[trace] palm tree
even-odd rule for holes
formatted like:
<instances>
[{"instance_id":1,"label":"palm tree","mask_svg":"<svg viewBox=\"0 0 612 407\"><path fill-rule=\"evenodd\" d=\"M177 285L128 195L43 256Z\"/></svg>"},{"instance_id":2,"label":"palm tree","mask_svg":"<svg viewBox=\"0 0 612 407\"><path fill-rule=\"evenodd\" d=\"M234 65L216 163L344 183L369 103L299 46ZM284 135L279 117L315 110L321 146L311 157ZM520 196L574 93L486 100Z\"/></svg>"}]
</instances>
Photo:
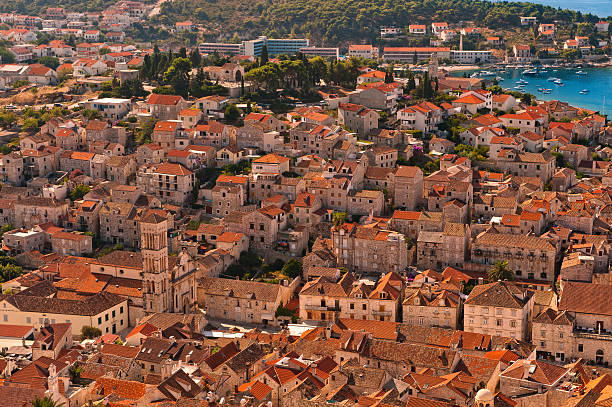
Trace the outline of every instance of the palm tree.
<instances>
[{"instance_id":1,"label":"palm tree","mask_svg":"<svg viewBox=\"0 0 612 407\"><path fill-rule=\"evenodd\" d=\"M58 403L54 401L54 400L47 396L46 396L42 398L36 398L31 402L32 406L33 407L63 407L65 403Z\"/></svg>"},{"instance_id":2,"label":"palm tree","mask_svg":"<svg viewBox=\"0 0 612 407\"><path fill-rule=\"evenodd\" d=\"M509 267L507 261L497 261L493 267L488 271L488 277L490 282L500 281L507 280L514 280L514 273Z\"/></svg>"},{"instance_id":3,"label":"palm tree","mask_svg":"<svg viewBox=\"0 0 612 407\"><path fill-rule=\"evenodd\" d=\"M70 367L69 372L71 382L75 383L79 383L81 376L82 371L82 367L74 365Z\"/></svg>"}]
</instances>

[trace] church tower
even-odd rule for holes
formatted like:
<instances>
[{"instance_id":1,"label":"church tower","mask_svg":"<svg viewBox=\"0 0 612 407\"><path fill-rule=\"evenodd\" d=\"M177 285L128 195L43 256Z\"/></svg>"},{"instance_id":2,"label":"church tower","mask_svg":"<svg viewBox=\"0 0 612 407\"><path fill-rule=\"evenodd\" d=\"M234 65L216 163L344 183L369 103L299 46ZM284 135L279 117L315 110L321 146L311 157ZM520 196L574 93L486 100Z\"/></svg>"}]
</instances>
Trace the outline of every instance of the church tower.
<instances>
[{"instance_id":1,"label":"church tower","mask_svg":"<svg viewBox=\"0 0 612 407\"><path fill-rule=\"evenodd\" d=\"M430 79L433 80L438 77L439 73L439 68L437 52L436 54L435 52L431 54L429 62L428 70L428 74Z\"/></svg>"},{"instance_id":2,"label":"church tower","mask_svg":"<svg viewBox=\"0 0 612 407\"><path fill-rule=\"evenodd\" d=\"M169 294L170 290L169 283L167 235L168 227L166 218L154 212L150 212L142 218L140 223L141 233L141 249L143 260L143 307L145 314L165 312L170 308L170 303Z\"/></svg>"}]
</instances>

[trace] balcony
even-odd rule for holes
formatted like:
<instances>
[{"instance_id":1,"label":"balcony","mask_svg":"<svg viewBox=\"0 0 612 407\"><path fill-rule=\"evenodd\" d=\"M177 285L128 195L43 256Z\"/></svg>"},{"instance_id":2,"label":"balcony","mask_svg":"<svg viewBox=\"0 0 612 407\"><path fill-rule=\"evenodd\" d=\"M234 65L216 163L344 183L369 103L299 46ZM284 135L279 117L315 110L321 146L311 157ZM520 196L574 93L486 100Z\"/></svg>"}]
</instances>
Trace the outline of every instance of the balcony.
<instances>
[{"instance_id":1,"label":"balcony","mask_svg":"<svg viewBox=\"0 0 612 407\"><path fill-rule=\"evenodd\" d=\"M372 310L372 314L378 316L390 316L392 315L392 311L386 311L376 310Z\"/></svg>"},{"instance_id":2,"label":"balcony","mask_svg":"<svg viewBox=\"0 0 612 407\"><path fill-rule=\"evenodd\" d=\"M308 304L304 306L305 309L311 311L325 311L340 312L340 308L338 307L332 306L328 306L312 305Z\"/></svg>"},{"instance_id":3,"label":"balcony","mask_svg":"<svg viewBox=\"0 0 612 407\"><path fill-rule=\"evenodd\" d=\"M573 332L574 336L581 338L589 339L600 340L612 341L612 332L605 330L601 330L601 332L594 328L576 327Z\"/></svg>"}]
</instances>

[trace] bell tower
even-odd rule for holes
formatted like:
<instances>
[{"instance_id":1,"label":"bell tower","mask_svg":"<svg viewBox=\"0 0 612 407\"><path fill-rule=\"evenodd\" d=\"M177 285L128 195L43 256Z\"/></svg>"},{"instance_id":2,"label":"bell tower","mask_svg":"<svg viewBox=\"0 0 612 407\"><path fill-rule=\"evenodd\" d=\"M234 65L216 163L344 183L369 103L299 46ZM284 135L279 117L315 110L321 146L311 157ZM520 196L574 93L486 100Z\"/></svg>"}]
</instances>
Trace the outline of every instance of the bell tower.
<instances>
[{"instance_id":1,"label":"bell tower","mask_svg":"<svg viewBox=\"0 0 612 407\"><path fill-rule=\"evenodd\" d=\"M433 79L438 78L439 73L439 69L438 56L435 52L431 54L428 67L428 74L430 79L433 80Z\"/></svg>"},{"instance_id":2,"label":"bell tower","mask_svg":"<svg viewBox=\"0 0 612 407\"><path fill-rule=\"evenodd\" d=\"M142 218L140 223L141 233L141 249L143 260L143 307L145 314L165 312L170 308L169 294L170 290L169 284L168 261L167 232L168 227L166 218L154 212L150 212Z\"/></svg>"}]
</instances>

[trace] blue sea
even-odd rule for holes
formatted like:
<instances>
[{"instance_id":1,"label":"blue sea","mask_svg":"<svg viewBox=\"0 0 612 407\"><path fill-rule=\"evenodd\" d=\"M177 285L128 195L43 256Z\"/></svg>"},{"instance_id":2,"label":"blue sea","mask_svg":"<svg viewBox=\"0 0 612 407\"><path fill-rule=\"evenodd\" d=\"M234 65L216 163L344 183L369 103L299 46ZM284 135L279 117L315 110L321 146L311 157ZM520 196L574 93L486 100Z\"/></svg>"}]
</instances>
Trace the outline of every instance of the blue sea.
<instances>
[{"instance_id":1,"label":"blue sea","mask_svg":"<svg viewBox=\"0 0 612 407\"><path fill-rule=\"evenodd\" d=\"M529 2L551 6L556 8L569 9L579 11L583 13L590 13L602 17L612 16L612 0L529 0ZM492 0L495 1L502 1L500 0Z\"/></svg>"},{"instance_id":2,"label":"blue sea","mask_svg":"<svg viewBox=\"0 0 612 407\"><path fill-rule=\"evenodd\" d=\"M526 69L507 69L505 73L495 73L504 79L499 83L504 89L519 90L514 88L520 78L528 82L522 91L535 95L538 100L558 100L567 102L574 106L598 111L602 114L612 114L612 68L607 68L590 68L572 69L556 68L556 73L550 68L546 68L547 72L534 75L523 75L522 72ZM563 80L563 86L558 86L547 79L553 77ZM553 89L550 94L539 93L538 88ZM458 71L452 74L456 76L462 76L463 72ZM586 75L579 75L575 73L580 70L587 73ZM587 94L581 94L581 90L588 90Z\"/></svg>"}]
</instances>

